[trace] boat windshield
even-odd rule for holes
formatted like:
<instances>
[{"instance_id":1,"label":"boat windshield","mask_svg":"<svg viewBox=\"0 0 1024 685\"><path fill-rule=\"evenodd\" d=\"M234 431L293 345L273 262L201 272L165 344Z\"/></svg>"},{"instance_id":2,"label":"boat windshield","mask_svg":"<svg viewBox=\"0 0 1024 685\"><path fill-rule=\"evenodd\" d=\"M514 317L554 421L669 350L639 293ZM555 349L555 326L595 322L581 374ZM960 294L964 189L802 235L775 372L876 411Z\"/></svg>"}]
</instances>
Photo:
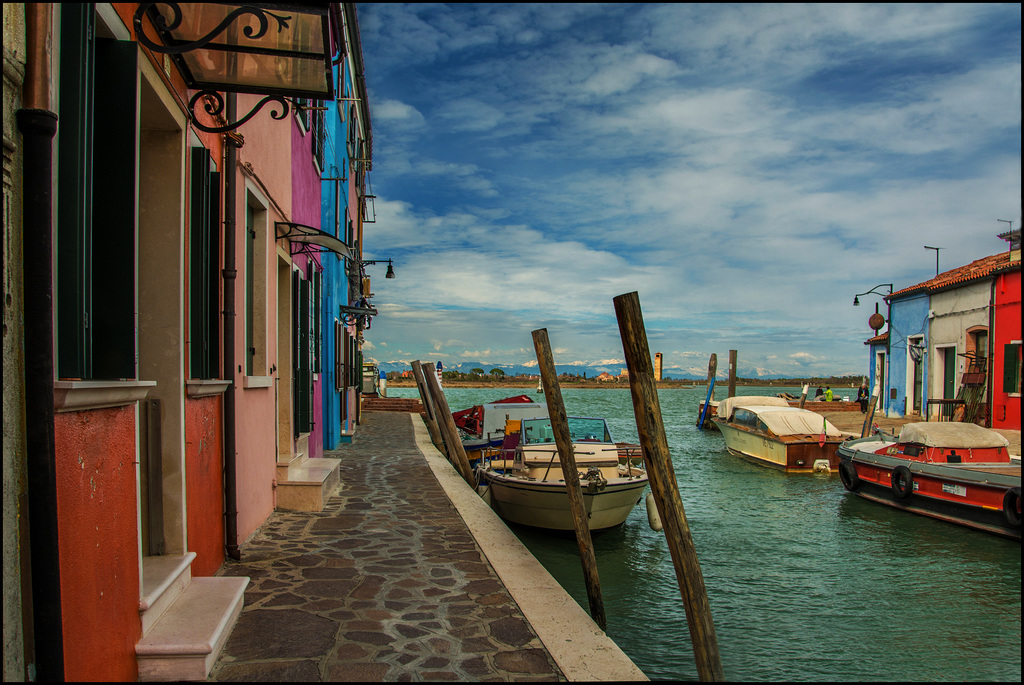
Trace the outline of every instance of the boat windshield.
<instances>
[{"instance_id":1,"label":"boat windshield","mask_svg":"<svg viewBox=\"0 0 1024 685\"><path fill-rule=\"evenodd\" d=\"M568 417L568 424L572 442L588 442L609 443L613 442L604 419L596 418L590 418ZM535 444L554 443L554 436L550 420L545 418L523 420L522 433L526 445Z\"/></svg>"}]
</instances>

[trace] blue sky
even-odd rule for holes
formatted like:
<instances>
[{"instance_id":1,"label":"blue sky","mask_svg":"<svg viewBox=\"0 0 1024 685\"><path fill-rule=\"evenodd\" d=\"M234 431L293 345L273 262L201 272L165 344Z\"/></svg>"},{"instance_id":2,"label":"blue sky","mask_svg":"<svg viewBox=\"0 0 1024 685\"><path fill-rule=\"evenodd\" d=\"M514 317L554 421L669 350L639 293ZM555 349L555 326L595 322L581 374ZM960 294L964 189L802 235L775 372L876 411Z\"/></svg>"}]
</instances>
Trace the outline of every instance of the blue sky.
<instances>
[{"instance_id":1,"label":"blue sky","mask_svg":"<svg viewBox=\"0 0 1024 685\"><path fill-rule=\"evenodd\" d=\"M853 296L884 282L906 287L934 276L936 245L942 271L1003 250L1007 244L996 236L1021 219L1021 5L796 5L492 4L414 5L361 3L358 8L373 131L373 184L377 222L366 226L364 258L393 258L397 279L383 279L383 267L369 267L379 315L367 333L366 355L382 362L412 360L521 365L535 360L531 330L547 327L557 363L584 362L618 371L623 357L612 299L623 292L638 291L652 352L662 351L666 366L705 373L709 355L737 349L741 367L788 375L866 373L868 318L879 299L870 294L854 309Z\"/></svg>"}]
</instances>

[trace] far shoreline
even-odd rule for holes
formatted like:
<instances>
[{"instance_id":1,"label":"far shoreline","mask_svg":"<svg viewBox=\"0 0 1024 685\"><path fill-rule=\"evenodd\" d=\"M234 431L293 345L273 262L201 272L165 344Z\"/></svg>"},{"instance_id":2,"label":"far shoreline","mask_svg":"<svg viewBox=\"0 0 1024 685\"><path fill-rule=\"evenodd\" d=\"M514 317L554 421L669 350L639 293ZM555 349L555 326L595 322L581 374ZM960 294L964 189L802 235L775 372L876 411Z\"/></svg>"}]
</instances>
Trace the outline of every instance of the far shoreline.
<instances>
[{"instance_id":1,"label":"far shoreline","mask_svg":"<svg viewBox=\"0 0 1024 685\"><path fill-rule=\"evenodd\" d=\"M536 390L538 384L525 381L492 382L488 381L459 381L445 379L442 387L449 388L486 389L506 388L512 390L531 389ZM818 381L798 380L778 380L759 382L752 382L748 380L744 382L736 381L736 387L801 387L806 384L816 387L828 385L833 388L859 388L859 382L843 383L826 383ZM591 389L629 389L628 381L560 381L560 388ZM707 388L707 381L663 380L655 382L658 388L671 389ZM395 380L387 380L387 388L416 388L415 381L407 379ZM715 381L716 391L728 387L728 383L723 381Z\"/></svg>"}]
</instances>

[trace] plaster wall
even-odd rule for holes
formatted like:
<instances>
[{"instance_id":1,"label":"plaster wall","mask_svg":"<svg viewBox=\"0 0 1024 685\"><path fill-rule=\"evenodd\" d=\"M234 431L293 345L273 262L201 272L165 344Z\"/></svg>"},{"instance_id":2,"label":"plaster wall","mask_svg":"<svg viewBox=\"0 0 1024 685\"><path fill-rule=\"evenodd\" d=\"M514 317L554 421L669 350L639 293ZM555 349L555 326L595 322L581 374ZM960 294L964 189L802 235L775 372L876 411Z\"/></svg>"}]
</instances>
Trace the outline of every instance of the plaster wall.
<instances>
[{"instance_id":1,"label":"plaster wall","mask_svg":"<svg viewBox=\"0 0 1024 685\"><path fill-rule=\"evenodd\" d=\"M953 346L957 355L964 354L967 346L967 330L975 326L989 327L989 305L991 298L991 281L968 284L963 287L932 294L930 306L935 315L930 321L930 331L928 344L930 356L928 387L928 398L941 398L943 394L943 382L944 376L943 355ZM959 390L961 377L966 370L966 357L957 356L955 371L956 376L954 394Z\"/></svg>"},{"instance_id":2,"label":"plaster wall","mask_svg":"<svg viewBox=\"0 0 1024 685\"><path fill-rule=\"evenodd\" d=\"M57 496L60 525L60 561L62 617L64 629L65 675L66 681L135 681L138 676L134 647L141 637L140 600L140 567L137 492L137 424L136 405L56 414L55 422Z\"/></svg>"},{"instance_id":3,"label":"plaster wall","mask_svg":"<svg viewBox=\"0 0 1024 685\"><path fill-rule=\"evenodd\" d=\"M291 154L289 126L294 125L291 117L278 121L265 112L248 121L240 130L246 142L239 152L239 166L236 179L236 263L239 273L235 294L235 367L225 375L235 386L237 528L240 543L250 536L273 511L275 504L274 490L278 447L278 406L290 406L290 385L282 376L282 367L292 363L287 350L279 351L278 326L290 326L290 321L278 319L279 298L290 299L290 291L278 292L278 243L275 239L274 222L287 220L291 205L291 165L280 163ZM260 332L258 359L252 376L245 375L246 357L246 208L251 199L261 206L258 218L256 276L259 285L253 306L254 322ZM244 113L259 99L254 96L238 95L238 113Z\"/></svg>"},{"instance_id":4,"label":"plaster wall","mask_svg":"<svg viewBox=\"0 0 1024 685\"><path fill-rule=\"evenodd\" d=\"M3 3L3 206L3 433L3 678L4 682L25 680L22 582L26 582L25 593L29 590L29 569L22 570L24 541L24 564L28 565L27 490L25 466L26 442L24 368L22 217L22 157L14 113L21 108L21 87L24 77L25 55L24 3Z\"/></svg>"},{"instance_id":5,"label":"plaster wall","mask_svg":"<svg viewBox=\"0 0 1024 685\"><path fill-rule=\"evenodd\" d=\"M906 410L908 392L913 392L912 384L908 389L909 357L909 344L911 339L921 337L926 347L929 334L928 316L929 302L927 293L917 295L893 301L890 308L890 347L887 387L885 394L884 412L887 417L903 417ZM927 369L931 355L927 353L922 362ZM927 375L925 381L924 396L928 397Z\"/></svg>"},{"instance_id":6,"label":"plaster wall","mask_svg":"<svg viewBox=\"0 0 1024 685\"><path fill-rule=\"evenodd\" d=\"M992 427L1021 430L1021 392L1005 392L1003 379L1007 360L1004 355L1005 345L1011 343L1019 343L1022 339L1021 292L1021 272L1018 266L1018 270L997 276L994 292L994 324L992 333L993 351L992 390Z\"/></svg>"},{"instance_id":7,"label":"plaster wall","mask_svg":"<svg viewBox=\"0 0 1024 685\"><path fill-rule=\"evenodd\" d=\"M185 409L185 462L187 505L187 531L190 550L197 555L190 569L193 576L213 576L224 562L224 507L222 482L223 476L222 464L223 434L220 417L223 403L223 396L213 396L186 400Z\"/></svg>"}]
</instances>

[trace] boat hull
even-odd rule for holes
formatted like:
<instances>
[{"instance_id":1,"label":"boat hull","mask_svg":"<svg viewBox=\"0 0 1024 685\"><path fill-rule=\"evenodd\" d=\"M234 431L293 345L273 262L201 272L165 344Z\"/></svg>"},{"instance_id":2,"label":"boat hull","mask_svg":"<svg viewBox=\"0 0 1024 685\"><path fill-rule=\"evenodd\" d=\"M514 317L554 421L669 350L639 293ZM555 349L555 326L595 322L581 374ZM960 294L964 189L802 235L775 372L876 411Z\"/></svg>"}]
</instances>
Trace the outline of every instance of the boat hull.
<instances>
[{"instance_id":1,"label":"boat hull","mask_svg":"<svg viewBox=\"0 0 1024 685\"><path fill-rule=\"evenodd\" d=\"M530 480L487 471L482 478L490 488L491 507L504 519L513 523L551 530L573 531L574 526L565 485L560 481L546 481ZM636 505L641 501L648 482L646 477L629 479L611 479L604 488L596 491L589 491L588 482L582 482L584 504L590 530L595 531L614 527L623 523Z\"/></svg>"},{"instance_id":2,"label":"boat hull","mask_svg":"<svg viewBox=\"0 0 1024 685\"><path fill-rule=\"evenodd\" d=\"M864 448L848 444L839 449L841 476L847 490L866 500L1008 538L1020 542L1020 465L1012 463L979 463L957 464L923 462L875 452L882 443L858 441Z\"/></svg>"},{"instance_id":3,"label":"boat hull","mask_svg":"<svg viewBox=\"0 0 1024 685\"><path fill-rule=\"evenodd\" d=\"M817 438L812 436L805 439L786 438L782 439L742 427L738 427L717 418L714 422L722 434L729 452L761 464L790 473L811 473L815 471L815 462L828 461L829 472L839 469L839 460L837 450L842 441L835 439L828 440L823 447L819 445Z\"/></svg>"}]
</instances>

